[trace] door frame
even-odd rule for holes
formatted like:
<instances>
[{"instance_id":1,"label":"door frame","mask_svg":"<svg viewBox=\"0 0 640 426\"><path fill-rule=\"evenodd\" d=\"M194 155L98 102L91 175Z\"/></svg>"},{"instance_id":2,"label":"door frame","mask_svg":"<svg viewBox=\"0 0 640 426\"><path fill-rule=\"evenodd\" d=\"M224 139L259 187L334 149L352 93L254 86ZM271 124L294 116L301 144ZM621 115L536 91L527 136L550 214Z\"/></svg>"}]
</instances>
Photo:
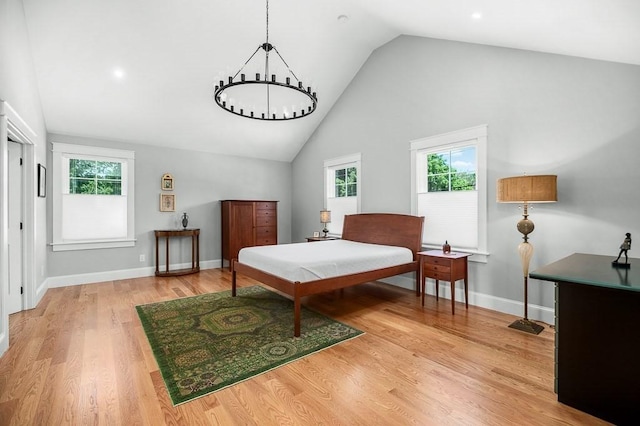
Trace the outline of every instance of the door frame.
<instances>
[{"instance_id":1,"label":"door frame","mask_svg":"<svg viewBox=\"0 0 640 426\"><path fill-rule=\"evenodd\" d=\"M37 135L6 101L0 100L0 244L0 355L8 348L9 342L8 316L6 306L6 300L8 296L8 185L8 136L23 145L23 195L22 199L23 225L23 309L35 308L37 301L36 295L35 272L36 212L35 205L36 195L35 191L36 185L35 143Z\"/></svg>"}]
</instances>

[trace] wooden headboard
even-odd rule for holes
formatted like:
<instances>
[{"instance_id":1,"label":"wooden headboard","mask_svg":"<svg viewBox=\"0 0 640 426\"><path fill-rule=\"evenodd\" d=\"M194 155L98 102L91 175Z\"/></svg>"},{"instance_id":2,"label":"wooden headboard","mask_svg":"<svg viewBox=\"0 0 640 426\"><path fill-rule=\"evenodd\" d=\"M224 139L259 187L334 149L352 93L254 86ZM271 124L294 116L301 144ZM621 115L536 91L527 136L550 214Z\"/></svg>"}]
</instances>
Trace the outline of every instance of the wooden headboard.
<instances>
[{"instance_id":1,"label":"wooden headboard","mask_svg":"<svg viewBox=\"0 0 640 426\"><path fill-rule=\"evenodd\" d=\"M421 250L421 245L424 217L400 214L378 213L364 213L366 214L345 215L342 235L342 239L360 242L405 247L411 250L414 256L415 261L417 258L416 253Z\"/></svg>"}]
</instances>

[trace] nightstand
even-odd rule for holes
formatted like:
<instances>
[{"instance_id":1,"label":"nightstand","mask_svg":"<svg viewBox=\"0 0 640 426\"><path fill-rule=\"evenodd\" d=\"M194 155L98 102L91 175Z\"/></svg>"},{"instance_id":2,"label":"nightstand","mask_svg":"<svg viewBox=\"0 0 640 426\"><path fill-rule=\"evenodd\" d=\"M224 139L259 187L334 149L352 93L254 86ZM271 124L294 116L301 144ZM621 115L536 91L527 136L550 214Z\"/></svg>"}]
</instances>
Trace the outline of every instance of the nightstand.
<instances>
[{"instance_id":1,"label":"nightstand","mask_svg":"<svg viewBox=\"0 0 640 426\"><path fill-rule=\"evenodd\" d=\"M306 237L308 243L309 242L315 242L322 241L337 240L341 238L336 237Z\"/></svg>"},{"instance_id":2,"label":"nightstand","mask_svg":"<svg viewBox=\"0 0 640 426\"><path fill-rule=\"evenodd\" d=\"M447 281L451 283L451 294L452 314L455 314L455 282L459 280L464 280L465 306L468 310L468 267L467 258L472 254L453 252L445 254L440 250L430 250L417 253L420 262L419 271L419 279L422 289L422 306L424 306L425 290L425 282L427 277L435 280L436 299L438 299L439 287L439 280Z\"/></svg>"}]
</instances>

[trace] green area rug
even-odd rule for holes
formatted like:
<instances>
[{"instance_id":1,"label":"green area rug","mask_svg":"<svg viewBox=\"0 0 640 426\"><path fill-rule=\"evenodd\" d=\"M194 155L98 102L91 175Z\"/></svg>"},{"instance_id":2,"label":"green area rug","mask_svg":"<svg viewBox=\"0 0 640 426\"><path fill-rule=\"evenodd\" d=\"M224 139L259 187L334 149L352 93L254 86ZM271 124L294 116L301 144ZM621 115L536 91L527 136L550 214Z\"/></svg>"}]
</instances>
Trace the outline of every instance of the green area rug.
<instances>
[{"instance_id":1,"label":"green area rug","mask_svg":"<svg viewBox=\"0 0 640 426\"><path fill-rule=\"evenodd\" d=\"M258 286L238 288L238 297L231 297L231 291L215 293L144 305L135 306L174 405L217 391L338 343L359 336L363 332L302 307L301 324L301 337L293 338L293 301Z\"/></svg>"}]
</instances>

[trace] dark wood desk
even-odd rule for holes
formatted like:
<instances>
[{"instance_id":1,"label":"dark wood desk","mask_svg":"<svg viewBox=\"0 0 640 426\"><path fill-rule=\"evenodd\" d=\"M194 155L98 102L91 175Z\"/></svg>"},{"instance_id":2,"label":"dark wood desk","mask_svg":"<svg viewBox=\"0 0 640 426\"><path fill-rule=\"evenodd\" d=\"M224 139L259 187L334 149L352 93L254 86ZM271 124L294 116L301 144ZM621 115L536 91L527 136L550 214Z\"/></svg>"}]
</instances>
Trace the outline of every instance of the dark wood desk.
<instances>
[{"instance_id":1,"label":"dark wood desk","mask_svg":"<svg viewBox=\"0 0 640 426\"><path fill-rule=\"evenodd\" d=\"M200 229L183 229L181 230L155 230L155 246L156 244L155 259L156 266L155 275L158 276L171 276L184 275L199 272L200 268L199 263L199 241ZM191 248L191 268L180 269L171 271L169 269L170 262L169 249L169 240L174 237L191 237L192 241ZM159 270L159 238L165 238L165 247L166 253L165 262L166 264L164 272Z\"/></svg>"},{"instance_id":2,"label":"dark wood desk","mask_svg":"<svg viewBox=\"0 0 640 426\"><path fill-rule=\"evenodd\" d=\"M455 314L455 282L458 280L464 280L465 307L468 309L468 266L467 259L471 254L455 252L445 254L440 250L430 250L417 253L420 261L419 272L419 281L422 293L422 306L424 306L424 302L426 286L426 278L430 278L435 280L436 299L438 299L439 289L439 280L448 281L451 285L451 294L452 314Z\"/></svg>"},{"instance_id":3,"label":"dark wood desk","mask_svg":"<svg viewBox=\"0 0 640 426\"><path fill-rule=\"evenodd\" d=\"M558 401L618 425L637 424L640 418L640 259L629 259L630 269L614 268L611 263L616 256L604 256L584 254L574 254L530 273L529 277L556 282L556 327L555 390L558 395Z\"/></svg>"}]
</instances>

